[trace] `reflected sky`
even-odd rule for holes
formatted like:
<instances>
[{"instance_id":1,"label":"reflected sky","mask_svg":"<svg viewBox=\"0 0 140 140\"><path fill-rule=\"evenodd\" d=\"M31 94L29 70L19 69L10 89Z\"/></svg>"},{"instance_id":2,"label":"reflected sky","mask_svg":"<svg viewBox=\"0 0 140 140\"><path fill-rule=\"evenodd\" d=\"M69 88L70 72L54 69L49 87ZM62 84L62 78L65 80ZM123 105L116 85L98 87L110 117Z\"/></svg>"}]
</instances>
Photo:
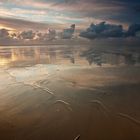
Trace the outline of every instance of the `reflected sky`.
<instances>
[{"instance_id":1,"label":"reflected sky","mask_svg":"<svg viewBox=\"0 0 140 140\"><path fill-rule=\"evenodd\" d=\"M6 66L10 67L23 66L30 66L38 64L45 64L64 65L92 65L96 66L113 65L139 65L140 61L140 54L138 50L137 52L137 48L135 51L129 50L115 50L113 49L109 51L97 49L97 48L86 46L79 47L73 46L63 47L58 46L53 48L51 47L10 47L5 48L1 47L0 50L0 66L2 67Z\"/></svg>"}]
</instances>

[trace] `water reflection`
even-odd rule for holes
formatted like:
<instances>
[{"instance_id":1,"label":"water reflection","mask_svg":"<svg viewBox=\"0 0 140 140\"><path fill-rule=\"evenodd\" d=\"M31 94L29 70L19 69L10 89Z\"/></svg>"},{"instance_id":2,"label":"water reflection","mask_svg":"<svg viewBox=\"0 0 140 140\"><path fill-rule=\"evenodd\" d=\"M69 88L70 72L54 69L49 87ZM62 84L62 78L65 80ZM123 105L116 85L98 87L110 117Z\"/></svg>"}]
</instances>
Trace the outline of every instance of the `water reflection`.
<instances>
[{"instance_id":1,"label":"water reflection","mask_svg":"<svg viewBox=\"0 0 140 140\"><path fill-rule=\"evenodd\" d=\"M128 52L122 51L106 51L94 50L94 48L93 48L89 49L89 50L82 53L81 57L85 57L86 59L89 63L89 65L92 65L93 63L99 66L102 66L103 64L118 65L124 65L122 64L131 65L135 65L140 63L140 53L138 52L134 52L128 51L130 52L126 51Z\"/></svg>"},{"instance_id":2,"label":"water reflection","mask_svg":"<svg viewBox=\"0 0 140 140\"><path fill-rule=\"evenodd\" d=\"M90 48L86 46L81 48L77 47L70 47L64 48L58 47L59 48L44 47L30 47L4 48L0 48L0 66L18 66L22 65L23 66L27 65L44 64L64 64L70 65L68 64L89 65L95 65L102 66L107 64L114 65L136 65L140 63L140 54L139 52L131 51L116 51L111 50L109 51L105 51L98 49L99 50L92 48L88 49Z\"/></svg>"}]
</instances>

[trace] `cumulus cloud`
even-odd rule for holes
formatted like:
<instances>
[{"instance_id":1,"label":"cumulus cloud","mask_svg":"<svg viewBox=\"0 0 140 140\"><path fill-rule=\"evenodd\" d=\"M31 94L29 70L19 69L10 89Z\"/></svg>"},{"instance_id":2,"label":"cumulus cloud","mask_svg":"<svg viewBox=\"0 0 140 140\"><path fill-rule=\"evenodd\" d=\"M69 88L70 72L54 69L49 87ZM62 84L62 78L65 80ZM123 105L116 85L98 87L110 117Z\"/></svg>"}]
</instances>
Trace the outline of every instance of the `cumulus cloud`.
<instances>
[{"instance_id":1,"label":"cumulus cloud","mask_svg":"<svg viewBox=\"0 0 140 140\"><path fill-rule=\"evenodd\" d=\"M62 34L62 38L67 39L71 39L74 33L75 29L75 24L72 24L70 28L66 29L64 29Z\"/></svg>"},{"instance_id":2,"label":"cumulus cloud","mask_svg":"<svg viewBox=\"0 0 140 140\"><path fill-rule=\"evenodd\" d=\"M11 31L9 30L8 30L4 28L2 29L0 29L0 44L3 45L8 45L15 41L16 41L16 34L12 33L13 34L8 33Z\"/></svg>"},{"instance_id":3,"label":"cumulus cloud","mask_svg":"<svg viewBox=\"0 0 140 140\"><path fill-rule=\"evenodd\" d=\"M39 41L41 41L52 40L56 38L56 31L53 29L48 29L46 33L37 32L36 34L36 38L35 39Z\"/></svg>"},{"instance_id":4,"label":"cumulus cloud","mask_svg":"<svg viewBox=\"0 0 140 140\"><path fill-rule=\"evenodd\" d=\"M35 35L35 33L31 30L27 31L24 31L19 34L19 38L22 39L31 39L29 40L34 39Z\"/></svg>"},{"instance_id":5,"label":"cumulus cloud","mask_svg":"<svg viewBox=\"0 0 140 140\"><path fill-rule=\"evenodd\" d=\"M123 29L122 25L106 24L106 22L99 22L101 23L94 25L96 24L91 24L89 28L87 28L87 30L80 33L80 36L83 37L91 39L98 38L114 37L122 37L123 35Z\"/></svg>"},{"instance_id":6,"label":"cumulus cloud","mask_svg":"<svg viewBox=\"0 0 140 140\"><path fill-rule=\"evenodd\" d=\"M0 29L0 39L10 38L9 37L9 33L7 29Z\"/></svg>"},{"instance_id":7,"label":"cumulus cloud","mask_svg":"<svg viewBox=\"0 0 140 140\"><path fill-rule=\"evenodd\" d=\"M134 24L130 25L127 32L126 31L126 36L136 36L136 34L139 30L140 32L140 24Z\"/></svg>"},{"instance_id":8,"label":"cumulus cloud","mask_svg":"<svg viewBox=\"0 0 140 140\"><path fill-rule=\"evenodd\" d=\"M36 44L37 43L44 43L49 40L60 39L70 39L73 37L75 30L75 25L77 28L77 25L73 24L70 27L60 31L60 30L56 32L56 31L53 27L52 29L48 28L44 28L46 29L42 31L38 30L38 31L30 29L27 29L23 31L17 32L13 32L13 30L4 29L0 29L0 43L3 44L8 44L12 43L17 44L17 43L21 45L22 44L27 43L27 42L32 44L32 43ZM127 31L123 29L123 26L121 25L111 24L104 22L99 22L98 24L94 24L92 23L86 30L81 32L79 35L79 36L90 39L99 38L114 38L119 37L117 38L132 37L139 36L140 32L140 24L134 24L130 25ZM29 22L25 22L27 21L23 22L25 23L32 24ZM19 23L23 23L19 20L18 19Z\"/></svg>"}]
</instances>

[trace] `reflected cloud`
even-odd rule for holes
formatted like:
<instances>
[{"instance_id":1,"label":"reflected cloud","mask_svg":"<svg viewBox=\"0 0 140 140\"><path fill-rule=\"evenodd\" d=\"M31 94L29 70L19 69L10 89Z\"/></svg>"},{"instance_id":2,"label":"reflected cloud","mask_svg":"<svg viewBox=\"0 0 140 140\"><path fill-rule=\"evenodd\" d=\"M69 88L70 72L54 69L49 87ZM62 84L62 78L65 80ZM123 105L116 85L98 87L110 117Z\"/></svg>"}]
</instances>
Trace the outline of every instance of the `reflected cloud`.
<instances>
[{"instance_id":1,"label":"reflected cloud","mask_svg":"<svg viewBox=\"0 0 140 140\"><path fill-rule=\"evenodd\" d=\"M108 65L112 66L125 65L136 65L140 64L140 55L138 52L128 51L113 50L107 51L92 48L88 50L87 51L87 46L85 46L80 48L76 47L61 48L61 47L56 48L42 47L32 47L4 48L0 48L0 66L14 66L12 67L21 66L30 66L38 64L51 64L58 65L56 64L69 65L81 65L85 66L87 65L100 66L104 66Z\"/></svg>"},{"instance_id":2,"label":"reflected cloud","mask_svg":"<svg viewBox=\"0 0 140 140\"><path fill-rule=\"evenodd\" d=\"M140 64L140 54L138 52L134 52L128 51L130 52L118 51L120 50L116 51L104 51L94 50L94 48L92 48L82 54L81 57L85 57L86 59L89 63L89 65L95 64L99 66L106 65L104 64L117 65L133 65Z\"/></svg>"}]
</instances>

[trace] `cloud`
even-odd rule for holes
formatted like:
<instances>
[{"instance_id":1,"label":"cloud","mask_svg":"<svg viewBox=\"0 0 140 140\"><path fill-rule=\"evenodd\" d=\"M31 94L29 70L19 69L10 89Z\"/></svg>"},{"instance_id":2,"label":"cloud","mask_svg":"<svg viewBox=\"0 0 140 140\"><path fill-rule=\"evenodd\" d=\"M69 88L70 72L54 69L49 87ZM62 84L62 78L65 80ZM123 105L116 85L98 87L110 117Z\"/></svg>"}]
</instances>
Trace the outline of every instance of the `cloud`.
<instances>
[{"instance_id":1,"label":"cloud","mask_svg":"<svg viewBox=\"0 0 140 140\"><path fill-rule=\"evenodd\" d=\"M107 24L106 22L99 22L101 23L94 25L96 24L91 24L89 28L87 28L87 30L80 33L80 36L83 37L91 39L97 38L101 38L114 37L122 37L123 35L123 29L122 25Z\"/></svg>"},{"instance_id":2,"label":"cloud","mask_svg":"<svg viewBox=\"0 0 140 140\"><path fill-rule=\"evenodd\" d=\"M75 24L72 24L70 28L66 29L64 29L62 34L62 38L67 39L71 39L75 31Z\"/></svg>"},{"instance_id":3,"label":"cloud","mask_svg":"<svg viewBox=\"0 0 140 140\"><path fill-rule=\"evenodd\" d=\"M34 28L38 29L39 28L45 28L46 27L47 29L48 25L47 24L43 24L38 22L34 22L21 19L8 18L0 17L0 21L2 21L0 23L3 25L13 28L18 30L22 30L30 28L30 29Z\"/></svg>"},{"instance_id":4,"label":"cloud","mask_svg":"<svg viewBox=\"0 0 140 140\"><path fill-rule=\"evenodd\" d=\"M126 27L133 22L136 23L140 23L140 14L139 10L140 2L139 0L88 0L21 0L1 0L0 3L0 19L1 23L0 24L7 25L12 28L14 27L15 29L22 30L30 29L35 30L46 30L47 27L58 29L60 30L64 28L64 26L71 24L76 24L78 29L79 28L84 28L88 25L93 22L96 23L96 21L107 21L111 24L121 24L126 26ZM2 16L4 18L6 18L1 20ZM9 19L9 24L8 22ZM5 24L3 23L6 22Z\"/></svg>"},{"instance_id":5,"label":"cloud","mask_svg":"<svg viewBox=\"0 0 140 140\"><path fill-rule=\"evenodd\" d=\"M30 39L30 40L34 39L34 38L36 34L31 30L27 31L24 31L19 34L19 38L22 39Z\"/></svg>"},{"instance_id":6,"label":"cloud","mask_svg":"<svg viewBox=\"0 0 140 140\"><path fill-rule=\"evenodd\" d=\"M126 31L126 36L136 36L136 34L139 30L140 32L140 24L134 24L130 25L127 32Z\"/></svg>"},{"instance_id":7,"label":"cloud","mask_svg":"<svg viewBox=\"0 0 140 140\"><path fill-rule=\"evenodd\" d=\"M99 20L105 20L124 23L131 23L131 21L136 22L140 22L140 14L139 9L140 1L138 0L132 0L134 1L128 0L78 0L31 0L29 1L25 0L19 1L21 0L1 0L2 7L6 9L4 10L3 11L4 15L11 17L22 18L30 20L41 21L41 20L46 22L50 19L51 21L55 23L59 21L61 22L64 21L59 18L57 18L55 14L60 14L58 17L63 13L63 17L68 18L73 18L73 21L75 21L74 17L75 18L82 18L80 19L87 17L91 18L95 18ZM72 21L67 21L70 22Z\"/></svg>"},{"instance_id":8,"label":"cloud","mask_svg":"<svg viewBox=\"0 0 140 140\"><path fill-rule=\"evenodd\" d=\"M56 37L56 31L53 29L48 29L46 33L37 32L36 34L36 38L35 39L39 41L41 41L54 40Z\"/></svg>"},{"instance_id":9,"label":"cloud","mask_svg":"<svg viewBox=\"0 0 140 140\"><path fill-rule=\"evenodd\" d=\"M9 34L7 29L0 29L0 39L2 39L9 38Z\"/></svg>"},{"instance_id":10,"label":"cloud","mask_svg":"<svg viewBox=\"0 0 140 140\"><path fill-rule=\"evenodd\" d=\"M64 25L63 24L53 23L55 24L50 24L39 22L30 21L21 19L12 18L8 18L0 17L0 25L2 25L4 27L8 27L14 29L12 30L16 29L14 30L18 31L31 30L29 29L37 31L38 30L45 31L49 28L59 29L63 29L64 27Z\"/></svg>"}]
</instances>

